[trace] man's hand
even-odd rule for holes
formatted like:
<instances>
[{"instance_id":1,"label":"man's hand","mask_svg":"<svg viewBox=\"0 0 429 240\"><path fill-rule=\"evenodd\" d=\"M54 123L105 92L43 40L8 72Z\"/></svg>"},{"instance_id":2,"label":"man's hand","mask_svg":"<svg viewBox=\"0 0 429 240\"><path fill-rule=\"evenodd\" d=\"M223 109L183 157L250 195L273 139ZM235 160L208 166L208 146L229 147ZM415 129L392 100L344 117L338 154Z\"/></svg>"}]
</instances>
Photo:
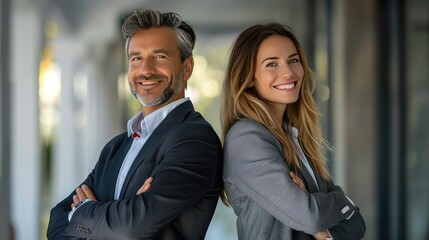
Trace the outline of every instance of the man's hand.
<instances>
[{"instance_id":1,"label":"man's hand","mask_svg":"<svg viewBox=\"0 0 429 240\"><path fill-rule=\"evenodd\" d=\"M143 193L149 190L152 185L152 184L154 180L155 179L151 176L152 177L147 178L141 188L137 191L136 195Z\"/></svg>"},{"instance_id":2,"label":"man's hand","mask_svg":"<svg viewBox=\"0 0 429 240\"><path fill-rule=\"evenodd\" d=\"M82 185L76 189L76 193L73 197L73 201L75 201L71 204L71 208L74 209L79 202L84 200L89 199L93 201L98 202L98 200L95 196L90 188L86 185Z\"/></svg>"}]
</instances>

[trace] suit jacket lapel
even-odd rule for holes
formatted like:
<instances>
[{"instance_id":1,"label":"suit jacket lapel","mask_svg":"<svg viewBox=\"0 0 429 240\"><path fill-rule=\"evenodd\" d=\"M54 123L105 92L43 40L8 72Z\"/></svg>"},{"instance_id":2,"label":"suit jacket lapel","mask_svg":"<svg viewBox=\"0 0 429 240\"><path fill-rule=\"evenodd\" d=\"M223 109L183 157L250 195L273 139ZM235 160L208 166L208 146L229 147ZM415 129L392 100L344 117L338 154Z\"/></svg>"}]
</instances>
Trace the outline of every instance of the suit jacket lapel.
<instances>
[{"instance_id":1,"label":"suit jacket lapel","mask_svg":"<svg viewBox=\"0 0 429 240\"><path fill-rule=\"evenodd\" d=\"M302 176L300 176L303 181L307 187L308 192L310 192L310 193L319 191L312 177L305 166L302 164L300 168L298 168L298 173Z\"/></svg>"},{"instance_id":2,"label":"suit jacket lapel","mask_svg":"<svg viewBox=\"0 0 429 240\"><path fill-rule=\"evenodd\" d=\"M158 145L158 143L174 124L181 121L185 118L188 113L194 110L193 106L191 101L186 101L178 106L170 112L154 131L145 143L142 148L139 152L131 166L129 171L126 177L120 194L120 199L124 198L127 189L129 185L130 180L139 166L144 162L148 154L154 147Z\"/></svg>"},{"instance_id":3,"label":"suit jacket lapel","mask_svg":"<svg viewBox=\"0 0 429 240\"><path fill-rule=\"evenodd\" d=\"M306 167L302 164L300 168L298 168L298 174L299 176L303 181L307 188L308 192L312 193L314 192L318 192L322 190L320 187L321 186L320 181L320 179L317 173L315 172L314 167L310 161L309 162L318 183L319 189L318 188L314 180L309 172ZM292 234L294 240L297 239L301 240L312 239L314 238L312 236L300 231L293 230Z\"/></svg>"},{"instance_id":4,"label":"suit jacket lapel","mask_svg":"<svg viewBox=\"0 0 429 240\"><path fill-rule=\"evenodd\" d=\"M108 166L108 170L107 170L106 174L103 174L103 178L100 182L97 193L102 196L98 196L101 201L105 199L109 200L113 200L115 192L117 177L120 169L125 157L129 150L133 141L131 137L127 137L124 132L125 137L120 146L117 153L115 155Z\"/></svg>"},{"instance_id":5,"label":"suit jacket lapel","mask_svg":"<svg viewBox=\"0 0 429 240\"><path fill-rule=\"evenodd\" d=\"M319 174L316 173L315 168L312 162L310 160L309 163L311 167L312 168L318 185L319 189L318 191L325 192L327 192L327 188L326 181L321 178Z\"/></svg>"}]
</instances>

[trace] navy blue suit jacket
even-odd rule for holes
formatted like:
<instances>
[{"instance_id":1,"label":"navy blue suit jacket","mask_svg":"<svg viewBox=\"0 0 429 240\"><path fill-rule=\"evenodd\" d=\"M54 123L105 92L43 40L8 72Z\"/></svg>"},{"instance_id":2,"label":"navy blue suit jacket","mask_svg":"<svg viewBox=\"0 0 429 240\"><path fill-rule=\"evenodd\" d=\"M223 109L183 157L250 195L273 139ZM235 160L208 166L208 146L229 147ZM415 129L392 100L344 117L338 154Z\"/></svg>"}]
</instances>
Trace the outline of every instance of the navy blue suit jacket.
<instances>
[{"instance_id":1,"label":"navy blue suit jacket","mask_svg":"<svg viewBox=\"0 0 429 240\"><path fill-rule=\"evenodd\" d=\"M218 136L212 128L194 108L190 101L186 101L177 107L162 121L149 138L135 159L125 180L120 196L120 200L113 200L117 178L121 165L133 141L125 132L117 136L106 144L94 169L83 183L89 186L93 191L99 202L88 202L77 209L69 224L68 217L74 191L51 210L48 232L48 239L185 239L203 239L213 216L221 189L222 149ZM154 176L154 181L149 191L139 195L135 194L149 176Z\"/></svg>"}]
</instances>

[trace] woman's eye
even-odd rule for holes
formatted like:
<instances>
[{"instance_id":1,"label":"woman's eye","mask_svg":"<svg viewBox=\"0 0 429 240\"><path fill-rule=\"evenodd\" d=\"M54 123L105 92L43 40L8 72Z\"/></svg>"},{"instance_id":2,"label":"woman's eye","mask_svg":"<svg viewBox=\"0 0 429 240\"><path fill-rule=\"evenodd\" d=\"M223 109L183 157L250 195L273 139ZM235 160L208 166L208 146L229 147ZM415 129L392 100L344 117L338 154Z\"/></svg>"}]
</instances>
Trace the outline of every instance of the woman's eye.
<instances>
[{"instance_id":1,"label":"woman's eye","mask_svg":"<svg viewBox=\"0 0 429 240\"><path fill-rule=\"evenodd\" d=\"M277 63L273 62L271 62L267 64L266 67L273 67L277 66Z\"/></svg>"},{"instance_id":2,"label":"woman's eye","mask_svg":"<svg viewBox=\"0 0 429 240\"><path fill-rule=\"evenodd\" d=\"M288 62L291 63L299 63L300 62L298 58L293 58L295 59L292 59Z\"/></svg>"}]
</instances>

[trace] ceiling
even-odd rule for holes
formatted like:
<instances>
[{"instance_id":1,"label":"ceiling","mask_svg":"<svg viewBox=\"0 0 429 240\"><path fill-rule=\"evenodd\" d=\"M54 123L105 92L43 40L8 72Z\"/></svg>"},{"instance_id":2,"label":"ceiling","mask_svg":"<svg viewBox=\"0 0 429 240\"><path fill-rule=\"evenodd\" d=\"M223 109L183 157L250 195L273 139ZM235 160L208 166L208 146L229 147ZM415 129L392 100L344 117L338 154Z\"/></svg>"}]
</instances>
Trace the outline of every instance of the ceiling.
<instances>
[{"instance_id":1,"label":"ceiling","mask_svg":"<svg viewBox=\"0 0 429 240\"><path fill-rule=\"evenodd\" d=\"M48 16L53 11L62 17L64 22L71 31L79 31L89 24L95 19L98 25L115 21L120 25L120 19L135 9L155 9L164 12L170 11L178 13L186 20L195 26L200 31L214 31L241 28L257 22L270 20L277 21L294 21L293 19L300 17L297 10L302 10L306 1L280 0L218 0L214 1L194 0L178 0L174 1L168 0L123 0L119 1L115 0L45 0Z\"/></svg>"}]
</instances>

